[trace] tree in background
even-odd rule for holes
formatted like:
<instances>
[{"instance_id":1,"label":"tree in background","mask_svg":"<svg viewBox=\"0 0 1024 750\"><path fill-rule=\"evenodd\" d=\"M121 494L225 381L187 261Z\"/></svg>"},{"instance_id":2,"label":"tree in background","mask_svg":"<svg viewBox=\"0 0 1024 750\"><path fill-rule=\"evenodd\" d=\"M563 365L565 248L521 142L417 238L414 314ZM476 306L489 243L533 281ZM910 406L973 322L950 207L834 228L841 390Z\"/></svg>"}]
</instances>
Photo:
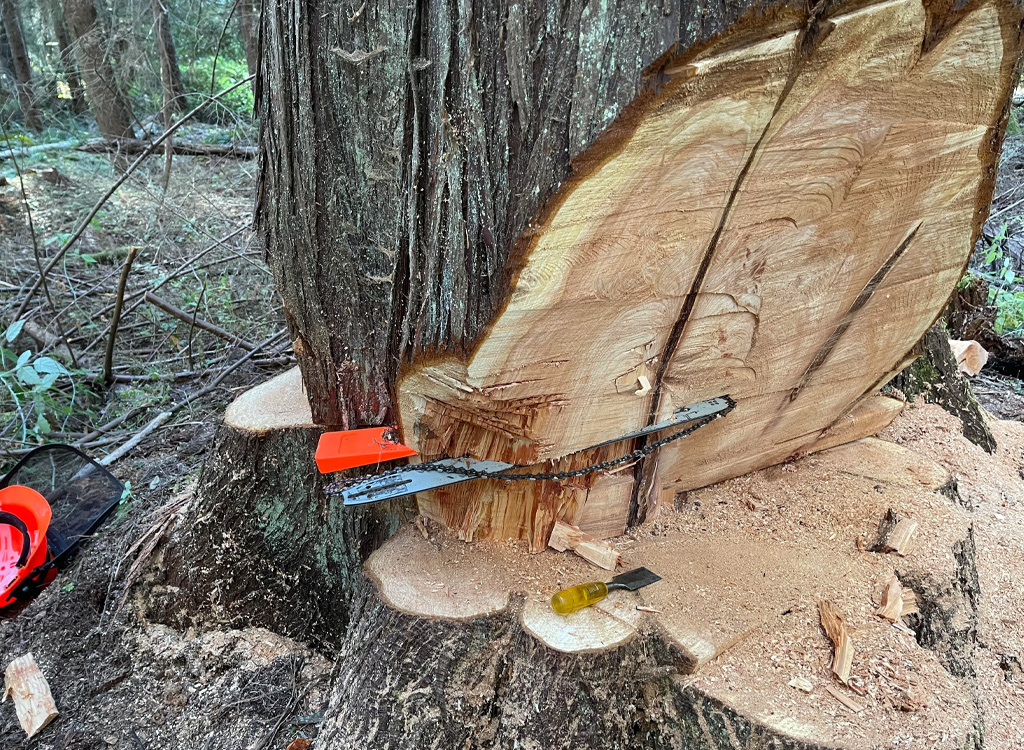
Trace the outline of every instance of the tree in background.
<instances>
[{"instance_id":1,"label":"tree in background","mask_svg":"<svg viewBox=\"0 0 1024 750\"><path fill-rule=\"evenodd\" d=\"M160 69L164 103L163 107L165 120L170 117L171 112L182 109L184 103L185 91L179 66L167 8L162 0L151 0L151 8L155 24L156 38L156 45L160 60Z\"/></svg>"},{"instance_id":2,"label":"tree in background","mask_svg":"<svg viewBox=\"0 0 1024 750\"><path fill-rule=\"evenodd\" d=\"M73 112L80 114L87 110L84 91L74 58L71 39L63 15L63 10L59 2L51 0L44 8L48 13L57 43L63 73L69 88L69 93Z\"/></svg>"},{"instance_id":3,"label":"tree in background","mask_svg":"<svg viewBox=\"0 0 1024 750\"><path fill-rule=\"evenodd\" d=\"M108 35L98 16L93 0L64 0L64 18L75 44L75 49L80 71L86 85L87 99L95 117L101 134L109 138L133 137L133 117L127 100L119 88L113 67L107 54L108 44Z\"/></svg>"},{"instance_id":4,"label":"tree in background","mask_svg":"<svg viewBox=\"0 0 1024 750\"><path fill-rule=\"evenodd\" d=\"M14 73L16 78L20 104L26 126L37 132L43 128L36 105L30 64L18 9L13 0L0 0L0 12L10 49Z\"/></svg>"},{"instance_id":5,"label":"tree in background","mask_svg":"<svg viewBox=\"0 0 1024 750\"><path fill-rule=\"evenodd\" d=\"M237 0L237 6L236 10L238 21L239 33L244 50L247 64L250 75L256 75L259 54L258 45L258 31L259 9L252 0Z\"/></svg>"}]
</instances>

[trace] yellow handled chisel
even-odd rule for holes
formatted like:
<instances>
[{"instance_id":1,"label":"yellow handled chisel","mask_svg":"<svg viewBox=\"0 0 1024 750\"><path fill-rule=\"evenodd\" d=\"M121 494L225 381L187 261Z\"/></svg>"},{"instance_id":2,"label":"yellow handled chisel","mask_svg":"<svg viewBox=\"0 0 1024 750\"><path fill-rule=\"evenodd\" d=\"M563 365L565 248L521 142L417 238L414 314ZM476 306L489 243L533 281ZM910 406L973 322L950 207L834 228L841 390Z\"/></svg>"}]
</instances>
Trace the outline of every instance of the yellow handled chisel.
<instances>
[{"instance_id":1,"label":"yellow handled chisel","mask_svg":"<svg viewBox=\"0 0 1024 750\"><path fill-rule=\"evenodd\" d=\"M561 615L566 615L600 601L606 597L609 591L619 589L634 591L661 580L659 576L645 568L641 567L615 577L609 582L593 582L581 584L558 592L553 595L551 601L552 610Z\"/></svg>"}]
</instances>

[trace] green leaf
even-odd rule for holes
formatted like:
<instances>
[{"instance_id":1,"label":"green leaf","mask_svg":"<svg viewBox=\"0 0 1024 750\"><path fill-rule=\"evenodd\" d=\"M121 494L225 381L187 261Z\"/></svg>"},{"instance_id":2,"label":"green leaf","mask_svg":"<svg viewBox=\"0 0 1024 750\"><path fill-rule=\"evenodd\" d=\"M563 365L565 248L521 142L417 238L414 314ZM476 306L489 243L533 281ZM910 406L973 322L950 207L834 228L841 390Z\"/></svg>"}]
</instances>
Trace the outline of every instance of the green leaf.
<instances>
[{"instance_id":1,"label":"green leaf","mask_svg":"<svg viewBox=\"0 0 1024 750\"><path fill-rule=\"evenodd\" d=\"M69 374L65 367L55 360L49 357L44 356L36 359L33 365L37 372L43 374Z\"/></svg>"},{"instance_id":2,"label":"green leaf","mask_svg":"<svg viewBox=\"0 0 1024 750\"><path fill-rule=\"evenodd\" d=\"M60 376L58 373L47 373L42 379L40 384L37 387L37 391L44 392L51 388ZM38 368L35 369L38 373Z\"/></svg>"},{"instance_id":3,"label":"green leaf","mask_svg":"<svg viewBox=\"0 0 1024 750\"><path fill-rule=\"evenodd\" d=\"M20 368L25 366L28 361L31 357L32 353L29 349L20 355L17 360L16 367Z\"/></svg>"},{"instance_id":4,"label":"green leaf","mask_svg":"<svg viewBox=\"0 0 1024 750\"><path fill-rule=\"evenodd\" d=\"M35 427L35 431L38 435L42 436L51 432L52 430L51 426L43 414L39 414Z\"/></svg>"},{"instance_id":5,"label":"green leaf","mask_svg":"<svg viewBox=\"0 0 1024 750\"><path fill-rule=\"evenodd\" d=\"M997 251L993 248L988 251L985 257L984 264L987 265L991 265L994 260L995 260L997 255Z\"/></svg>"},{"instance_id":6,"label":"green leaf","mask_svg":"<svg viewBox=\"0 0 1024 750\"><path fill-rule=\"evenodd\" d=\"M94 256L90 254L83 253L79 256L85 263L90 264L95 264L98 262Z\"/></svg>"},{"instance_id":7,"label":"green leaf","mask_svg":"<svg viewBox=\"0 0 1024 750\"><path fill-rule=\"evenodd\" d=\"M38 374L33 367L28 366L18 368L17 373L17 377L19 381L27 385L34 386L41 384L41 380Z\"/></svg>"},{"instance_id":8,"label":"green leaf","mask_svg":"<svg viewBox=\"0 0 1024 750\"><path fill-rule=\"evenodd\" d=\"M5 338L8 343L13 342L21 332L25 323L24 319L13 322L8 328L5 333Z\"/></svg>"}]
</instances>

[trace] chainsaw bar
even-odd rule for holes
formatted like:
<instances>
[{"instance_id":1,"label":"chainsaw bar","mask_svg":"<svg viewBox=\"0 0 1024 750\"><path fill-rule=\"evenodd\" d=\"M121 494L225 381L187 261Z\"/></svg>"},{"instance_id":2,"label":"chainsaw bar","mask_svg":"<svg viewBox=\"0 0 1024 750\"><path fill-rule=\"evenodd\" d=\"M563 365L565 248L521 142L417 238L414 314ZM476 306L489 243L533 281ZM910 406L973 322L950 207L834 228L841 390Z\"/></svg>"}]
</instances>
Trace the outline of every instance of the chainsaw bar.
<instances>
[{"instance_id":1,"label":"chainsaw bar","mask_svg":"<svg viewBox=\"0 0 1024 750\"><path fill-rule=\"evenodd\" d=\"M404 466L381 475L355 480L349 480L326 487L327 494L342 494L346 506L360 505L394 499L475 479L486 478L507 480L560 480L614 467L637 460L670 442L682 438L732 410L736 403L728 396L722 396L680 408L668 419L585 449L590 450L652 434L676 426L700 420L696 424L626 455L576 470L544 473L516 473L529 467L500 461L480 460L467 457L438 459L427 463Z\"/></svg>"}]
</instances>

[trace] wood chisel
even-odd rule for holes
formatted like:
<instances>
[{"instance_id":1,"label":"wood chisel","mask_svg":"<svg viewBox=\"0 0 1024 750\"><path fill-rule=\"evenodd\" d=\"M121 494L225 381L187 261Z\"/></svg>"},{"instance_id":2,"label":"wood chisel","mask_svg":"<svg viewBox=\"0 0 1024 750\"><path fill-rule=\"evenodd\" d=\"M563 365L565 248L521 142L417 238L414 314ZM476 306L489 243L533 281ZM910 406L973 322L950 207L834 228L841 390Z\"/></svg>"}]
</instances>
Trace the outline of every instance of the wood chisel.
<instances>
[{"instance_id":1,"label":"wood chisel","mask_svg":"<svg viewBox=\"0 0 1024 750\"><path fill-rule=\"evenodd\" d=\"M611 590L622 589L634 591L661 580L661 578L647 568L641 567L617 576L608 582L593 582L581 584L558 592L553 595L551 601L552 610L561 615L566 615L591 605L604 599Z\"/></svg>"}]
</instances>

